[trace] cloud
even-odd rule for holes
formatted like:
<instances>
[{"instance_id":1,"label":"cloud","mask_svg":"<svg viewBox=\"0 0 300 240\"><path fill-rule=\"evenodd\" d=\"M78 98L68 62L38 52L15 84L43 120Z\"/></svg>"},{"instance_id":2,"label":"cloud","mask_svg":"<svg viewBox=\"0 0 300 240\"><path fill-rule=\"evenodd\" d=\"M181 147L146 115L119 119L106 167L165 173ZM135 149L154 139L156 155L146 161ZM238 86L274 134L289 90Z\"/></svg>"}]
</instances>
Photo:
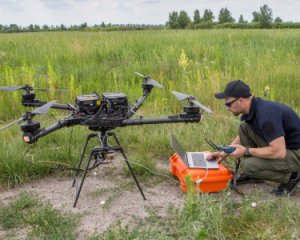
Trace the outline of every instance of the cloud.
<instances>
[{"instance_id":1,"label":"cloud","mask_svg":"<svg viewBox=\"0 0 300 240\"><path fill-rule=\"evenodd\" d=\"M206 8L211 9L217 19L220 9L226 6L237 21L241 13L247 21L252 21L252 11L259 11L259 7L266 3L273 11L273 17L279 16L285 21L296 21L300 22L300 1L296 1L288 0L284 1L280 0L184 0L174 0L170 1L164 0L110 0L109 2L104 0L8 0L0 0L0 24L9 24L14 23L25 26L32 24L40 24L56 25L63 24L67 25L78 24L86 22L90 25L97 24L102 22L119 24L134 23L164 24L168 19L169 12L185 10L193 19L194 10L198 8L201 16Z\"/></svg>"},{"instance_id":2,"label":"cloud","mask_svg":"<svg viewBox=\"0 0 300 240\"><path fill-rule=\"evenodd\" d=\"M144 0L140 2L143 4L158 4L162 2L158 0L157 0Z\"/></svg>"},{"instance_id":3,"label":"cloud","mask_svg":"<svg viewBox=\"0 0 300 240\"><path fill-rule=\"evenodd\" d=\"M71 10L71 9L79 7L79 5L84 5L89 1L77 0L62 0L64 1L58 0L42 0L38 1L44 6L45 6L45 8L50 10L65 11Z\"/></svg>"}]
</instances>

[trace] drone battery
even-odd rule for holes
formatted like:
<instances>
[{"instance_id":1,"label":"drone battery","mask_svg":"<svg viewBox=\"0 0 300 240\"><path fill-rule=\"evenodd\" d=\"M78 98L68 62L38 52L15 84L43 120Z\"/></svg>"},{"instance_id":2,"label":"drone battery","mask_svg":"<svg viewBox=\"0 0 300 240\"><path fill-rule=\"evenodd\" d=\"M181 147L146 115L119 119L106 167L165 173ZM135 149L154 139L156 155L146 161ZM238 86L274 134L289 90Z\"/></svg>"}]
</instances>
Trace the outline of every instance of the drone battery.
<instances>
[{"instance_id":1,"label":"drone battery","mask_svg":"<svg viewBox=\"0 0 300 240\"><path fill-rule=\"evenodd\" d=\"M128 111L129 106L128 105L128 100L125 94L121 93L117 93L113 92L114 93L103 93L103 99L104 101L108 101L110 106L110 111L113 112L117 111L122 115L126 116Z\"/></svg>"},{"instance_id":2,"label":"drone battery","mask_svg":"<svg viewBox=\"0 0 300 240\"><path fill-rule=\"evenodd\" d=\"M100 106L101 102L99 96L95 94L91 94L89 95L85 95L77 96L76 99L76 105L78 109L80 112L91 113L96 113L98 110Z\"/></svg>"},{"instance_id":3,"label":"drone battery","mask_svg":"<svg viewBox=\"0 0 300 240\"><path fill-rule=\"evenodd\" d=\"M189 168L176 152L171 156L169 160L171 165L171 174L175 176L179 179L181 183L180 188L186 192L188 191L187 177L190 177L192 183L195 183L193 187L198 191L204 193L219 192L225 189L232 178L232 174L231 171L221 164L219 164L219 169Z\"/></svg>"},{"instance_id":4,"label":"drone battery","mask_svg":"<svg viewBox=\"0 0 300 240\"><path fill-rule=\"evenodd\" d=\"M109 100L111 104L116 105L124 105L124 106L128 105L128 101L126 95L122 93L103 93L103 99L105 100Z\"/></svg>"}]
</instances>

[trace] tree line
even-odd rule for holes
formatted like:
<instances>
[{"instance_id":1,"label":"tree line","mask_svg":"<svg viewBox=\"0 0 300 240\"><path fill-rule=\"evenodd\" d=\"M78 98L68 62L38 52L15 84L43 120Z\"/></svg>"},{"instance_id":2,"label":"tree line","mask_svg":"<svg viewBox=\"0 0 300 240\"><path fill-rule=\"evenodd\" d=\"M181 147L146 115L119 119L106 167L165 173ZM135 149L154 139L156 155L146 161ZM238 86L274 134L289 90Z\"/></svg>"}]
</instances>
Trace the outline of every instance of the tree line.
<instances>
[{"instance_id":1,"label":"tree line","mask_svg":"<svg viewBox=\"0 0 300 240\"><path fill-rule=\"evenodd\" d=\"M88 24L87 23L83 23L78 25L75 25L67 26L63 24L59 25L47 25L45 24L41 26L36 24L30 24L29 26L23 27L19 26L16 24L4 25L0 24L0 33L8 33L27 32L31 32L54 31L106 31L129 30L137 30L156 29L160 29L165 28L165 25L159 24L161 25L149 24L112 24L110 23L106 24L103 22L100 24L96 24L92 26L88 26Z\"/></svg>"},{"instance_id":2,"label":"tree line","mask_svg":"<svg viewBox=\"0 0 300 240\"><path fill-rule=\"evenodd\" d=\"M273 19L273 15L272 10L267 4L261 6L259 11L255 11L252 13L253 17L252 21L250 23L244 19L242 13L239 17L238 22L233 18L231 12L226 8L221 8L216 22L215 17L213 13L210 9L205 9L201 18L200 12L197 8L194 12L193 19L189 17L186 11L180 11L179 13L176 11L169 13L169 19L165 26L171 29L186 29L209 28L300 28L300 23L288 22L284 22L279 16Z\"/></svg>"},{"instance_id":3,"label":"tree line","mask_svg":"<svg viewBox=\"0 0 300 240\"><path fill-rule=\"evenodd\" d=\"M252 13L253 17L251 22L245 21L243 15L240 15L237 21L233 18L231 12L226 8L221 8L216 22L213 12L209 9L205 9L201 17L200 12L197 8L194 12L193 19L189 17L186 11L180 11L179 13L176 11L169 13L169 18L165 25L161 24L110 24L112 23L105 24L104 22L90 26L86 23L75 25L67 26L63 24L59 25L47 25L45 24L41 26L36 24L31 24L25 27L18 26L17 24L4 25L0 24L0 33L30 32L53 31L118 31L123 30L127 31L132 30L137 30L162 29L166 28L173 29L196 29L219 28L300 28L300 23L296 22L285 22L279 17L273 18L272 9L267 5L262 5L259 10Z\"/></svg>"}]
</instances>

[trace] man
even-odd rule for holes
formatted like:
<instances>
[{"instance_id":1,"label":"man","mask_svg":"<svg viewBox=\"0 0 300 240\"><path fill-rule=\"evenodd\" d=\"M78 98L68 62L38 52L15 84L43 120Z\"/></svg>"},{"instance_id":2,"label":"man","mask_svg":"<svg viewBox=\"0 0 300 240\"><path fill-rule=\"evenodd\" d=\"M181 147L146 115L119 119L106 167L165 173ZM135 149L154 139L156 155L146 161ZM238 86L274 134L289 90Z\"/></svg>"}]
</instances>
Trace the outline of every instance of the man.
<instances>
[{"instance_id":1,"label":"man","mask_svg":"<svg viewBox=\"0 0 300 240\"><path fill-rule=\"evenodd\" d=\"M242 158L240 166L243 172L237 180L237 184L252 180L267 180L280 183L279 187L273 190L276 196L291 195L296 190L297 186L300 182L300 118L292 109L282 104L257 98L252 95L249 86L240 80L235 80L228 83L224 91L214 95L218 99L224 99L226 108L236 116L242 114L239 130L239 134L230 145L237 149L229 155L223 152L216 152L211 154L210 158L214 157L221 161L228 156L233 156L237 158Z\"/></svg>"}]
</instances>

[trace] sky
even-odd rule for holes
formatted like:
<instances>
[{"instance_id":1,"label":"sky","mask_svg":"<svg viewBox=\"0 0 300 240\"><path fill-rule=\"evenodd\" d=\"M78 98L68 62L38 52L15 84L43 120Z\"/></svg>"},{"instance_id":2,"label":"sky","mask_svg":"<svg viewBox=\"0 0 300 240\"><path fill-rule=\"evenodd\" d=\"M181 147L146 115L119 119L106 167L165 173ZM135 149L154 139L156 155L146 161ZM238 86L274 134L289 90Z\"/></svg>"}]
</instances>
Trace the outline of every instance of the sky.
<instances>
[{"instance_id":1,"label":"sky","mask_svg":"<svg viewBox=\"0 0 300 240\"><path fill-rule=\"evenodd\" d=\"M198 8L201 16L205 9L211 9L217 21L220 9L227 7L237 21L241 13L245 20L252 21L252 11L259 11L260 7L266 4L272 9L273 14L273 18L278 16L285 21L300 22L300 0L130 0L112 0L108 1L100 0L0 0L0 24L4 25L15 24L22 26L27 26L31 24L46 25L58 25L63 24L67 26L74 25L78 25L86 22L88 25L101 24L102 22L116 24L165 24L168 20L169 12L185 10L192 19L194 11Z\"/></svg>"}]
</instances>

